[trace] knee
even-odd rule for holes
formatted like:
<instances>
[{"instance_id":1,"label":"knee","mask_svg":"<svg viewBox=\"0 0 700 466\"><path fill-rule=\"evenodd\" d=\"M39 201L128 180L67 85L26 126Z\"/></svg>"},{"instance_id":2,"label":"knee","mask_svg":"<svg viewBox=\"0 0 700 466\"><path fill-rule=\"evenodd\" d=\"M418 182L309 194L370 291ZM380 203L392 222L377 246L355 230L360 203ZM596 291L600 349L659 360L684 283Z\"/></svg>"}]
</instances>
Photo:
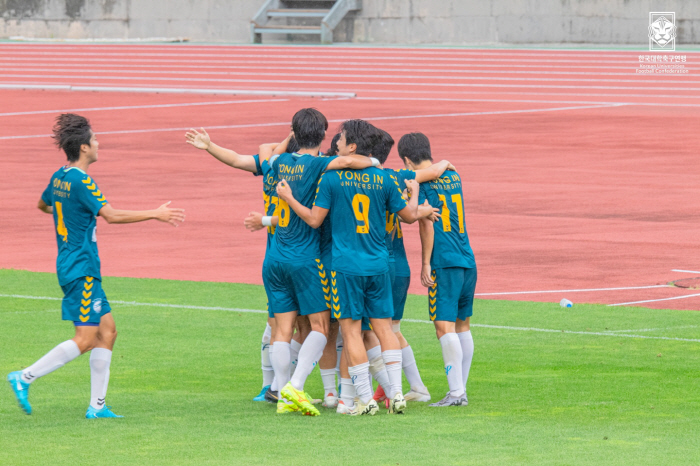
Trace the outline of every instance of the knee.
<instances>
[{"instance_id":1,"label":"knee","mask_svg":"<svg viewBox=\"0 0 700 466\"><path fill-rule=\"evenodd\" d=\"M314 319L311 323L311 329L314 331L321 333L326 337L328 337L329 331L329 322L328 322L324 319Z\"/></svg>"},{"instance_id":2,"label":"knee","mask_svg":"<svg viewBox=\"0 0 700 466\"><path fill-rule=\"evenodd\" d=\"M73 340L76 344L80 350L81 354L83 354L93 349L95 343L94 339L88 339L81 337L76 336Z\"/></svg>"}]
</instances>

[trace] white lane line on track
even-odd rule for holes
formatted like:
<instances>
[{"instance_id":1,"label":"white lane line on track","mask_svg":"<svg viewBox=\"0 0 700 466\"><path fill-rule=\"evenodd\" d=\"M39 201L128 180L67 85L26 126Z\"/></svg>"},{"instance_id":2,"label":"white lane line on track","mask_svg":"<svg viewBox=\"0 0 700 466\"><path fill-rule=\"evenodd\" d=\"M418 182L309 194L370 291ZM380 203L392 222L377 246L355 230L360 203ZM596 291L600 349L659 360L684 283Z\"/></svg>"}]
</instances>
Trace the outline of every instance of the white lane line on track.
<instances>
[{"instance_id":1,"label":"white lane line on track","mask_svg":"<svg viewBox=\"0 0 700 466\"><path fill-rule=\"evenodd\" d=\"M700 342L700 339L692 339L669 337L659 337L644 335L625 334L598 332L570 331L566 330L548 329L525 327L502 326L482 324L471 324L473 327L519 331L585 335L601 336L623 338L630 338L681 341L692 342ZM125 301L110 300L110 303L117 304L122 304L128 306L138 306L179 309L204 310L234 312L264 314L268 314L268 311L246 309L218 307L166 304L160 303L144 303ZM43 297L22 295L0 294L0 298L6 298L59 301L63 298L51 297ZM403 322L407 322L425 324L432 324L432 321L412 319L403 319Z\"/></svg>"},{"instance_id":2,"label":"white lane line on track","mask_svg":"<svg viewBox=\"0 0 700 466\"><path fill-rule=\"evenodd\" d=\"M56 79L86 80L90 79L97 80L128 81L184 82L246 83L267 84L285 84L328 85L383 86L430 87L464 87L515 88L575 89L607 89L630 90L663 90L700 91L699 87L623 86L568 85L534 84L503 84L481 83L446 83L424 82L339 81L329 80L315 80L243 79L197 78L189 77L175 78L171 77L87 76L59 75L50 77ZM513 80L542 82L547 81L573 81L580 82L586 80L568 79L561 79L513 78ZM46 75L0 74L0 78L46 78ZM614 82L639 82L636 80L587 80L591 82L609 81ZM469 79L494 80L510 80L507 78L478 77ZM85 84L55 84L76 88ZM8 84L2 86L17 86ZM644 80L639 83L644 85Z\"/></svg>"},{"instance_id":3,"label":"white lane line on track","mask_svg":"<svg viewBox=\"0 0 700 466\"><path fill-rule=\"evenodd\" d=\"M535 109L498 111L486 112L477 112L442 114L424 115L410 115L377 117L361 118L370 121L391 120L433 118L456 117L483 115L528 113L588 109L599 108L618 107L625 104L615 104L613 105L600 105ZM180 131L187 131L191 127L181 127L179 128L165 128L133 130L107 131L101 131L97 134L103 135L108 134L129 134L159 132ZM288 126L289 122L263 123L236 125L210 126L207 129L232 129L256 127L284 126ZM24 139L50 137L52 135L44 134L38 135L12 136L0 136L0 140ZM337 123L345 121L345 119L337 119L328 121L331 123Z\"/></svg>"},{"instance_id":4,"label":"white lane line on track","mask_svg":"<svg viewBox=\"0 0 700 466\"><path fill-rule=\"evenodd\" d=\"M612 105L618 104L625 105L656 106L698 107L700 104L666 103L636 102L628 101L629 102L613 101L595 101L591 100L587 101L553 100L533 100L511 99L490 99L446 98L432 97L434 98L424 97L366 97L358 96L356 100L387 101L426 101L433 102L437 101L458 102L483 102L506 103L532 103L555 104L589 104ZM544 94L552 97L558 94ZM577 94L581 96L590 94Z\"/></svg>"},{"instance_id":5,"label":"white lane line on track","mask_svg":"<svg viewBox=\"0 0 700 466\"><path fill-rule=\"evenodd\" d=\"M520 71L480 70L454 70L453 73L479 74L484 76L439 76L410 74L403 72L393 78L421 80L484 80L521 81L566 81L589 82L602 82L669 83L668 79L657 80L649 79L645 76L634 79L601 79L600 76L624 76L628 77L636 76L631 73L570 72L542 71ZM92 69L91 72L109 74L111 78L116 74L149 74L170 75L245 76L282 76L332 78L340 77L347 78L376 78L378 74L355 74L358 70L348 69L352 73L334 74L325 69L310 73L305 68L306 73L291 73L285 68L284 72L264 72L256 71L252 72L238 71L202 71L196 68L192 70L162 70L148 69L142 70L120 69ZM599 77L594 79L580 78L543 78L490 76L494 74L537 75L569 75L592 76ZM49 73L62 72L71 72L71 69L42 68L1 68L6 72L45 72ZM687 78L693 76L679 75L669 75L674 83L700 83L700 79L690 80L679 80L675 78L682 77ZM420 73L445 73L445 71L435 70L421 70Z\"/></svg>"},{"instance_id":6,"label":"white lane line on track","mask_svg":"<svg viewBox=\"0 0 700 466\"><path fill-rule=\"evenodd\" d=\"M73 112L100 111L125 110L137 109L158 108L186 107L193 106L225 105L249 103L259 103L282 102L290 101L287 99L255 99L253 100L236 100L201 102L196 102L169 104L159 104L147 105L125 106L84 108L53 110L45 110L18 112L0 113L0 117L8 116L28 115Z\"/></svg>"},{"instance_id":7,"label":"white lane line on track","mask_svg":"<svg viewBox=\"0 0 700 466\"><path fill-rule=\"evenodd\" d=\"M24 56L47 56L64 58L64 56L73 57L118 57L126 61L139 57L170 57L182 59L184 57L223 59L230 63L240 58L246 58L255 59L259 61L267 59L279 59L285 62L307 59L312 60L318 64L319 59L318 55L315 50L305 54L266 54L262 53L250 54L203 53L199 52L188 53L177 51L173 53L144 52L122 53L111 53L102 51L92 52L78 52L68 51L56 53L29 51L4 51L5 56L19 55ZM564 63L619 64L639 65L638 55L619 57L613 57L607 60L593 60L574 56L561 59L521 58L486 58L465 56L457 57L452 56L436 59L432 56L353 56L352 59L364 61L380 60L384 62L388 61L403 62L409 61L426 62L460 62L467 63L471 60L483 62L500 62L511 63L515 62L534 63ZM331 65L336 64L343 65L342 56L335 55L331 59L338 59L337 63L331 60L327 64Z\"/></svg>"},{"instance_id":8,"label":"white lane line on track","mask_svg":"<svg viewBox=\"0 0 700 466\"><path fill-rule=\"evenodd\" d=\"M169 88L147 87L120 87L98 86L74 85L45 85L45 86L34 84L0 84L0 89L20 90L31 89L77 91L106 92L154 93L175 94L210 94L233 95L276 96L321 97L355 97L355 93L350 93L327 91L297 91L281 90L277 91L269 90L235 90L222 88L212 89L190 88ZM190 79L187 81L196 81L196 79Z\"/></svg>"},{"instance_id":9,"label":"white lane line on track","mask_svg":"<svg viewBox=\"0 0 700 466\"><path fill-rule=\"evenodd\" d=\"M673 272L689 273L696 274L700 274L700 271L681 270L679 269L672 269Z\"/></svg>"},{"instance_id":10,"label":"white lane line on track","mask_svg":"<svg viewBox=\"0 0 700 466\"><path fill-rule=\"evenodd\" d=\"M605 291L631 290L659 288L675 288L669 285L652 285L648 286L626 287L605 288L585 289L552 290L536 291L501 292L491 293L475 293L475 296L489 296L510 295L533 294L556 293L586 292Z\"/></svg>"},{"instance_id":11,"label":"white lane line on track","mask_svg":"<svg viewBox=\"0 0 700 466\"><path fill-rule=\"evenodd\" d=\"M646 300L620 303L610 304L607 306L621 306L646 303L655 302L674 300L696 297L700 296L700 293L696 294L686 295L680 296L667 298L657 299Z\"/></svg>"},{"instance_id":12,"label":"white lane line on track","mask_svg":"<svg viewBox=\"0 0 700 466\"><path fill-rule=\"evenodd\" d=\"M247 69L258 70L262 69L279 70L279 66L260 66L258 60L246 60L238 61L234 64L228 63L222 64L220 60L161 60L129 58L129 64L123 62L123 59L95 58L90 61L103 62L97 65L114 66L121 68L177 68L182 69L190 68L194 69L211 68L220 70L231 69ZM423 68L422 73L469 72L487 73L491 70L478 70L474 68L509 68L505 71L492 70L496 73L511 73L514 68L546 68L541 65L532 65L515 63L511 64L457 63L432 63L429 70ZM285 70L328 71L357 71L357 66L363 66L367 63L346 61L319 67L318 59L311 61L295 61L294 65L306 65L304 66L285 66ZM373 67L376 71L403 72L412 65L405 63L382 63L382 67ZM64 66L68 62L84 63L84 59L78 58L72 59L67 57L55 60L56 64L43 61L26 64L30 66ZM575 69L600 69L600 65L547 65L546 70L555 70L559 68L566 70ZM16 57L1 57L0 66L6 62L16 66L17 62L32 61L34 58ZM631 76L635 74L631 72L633 63L629 63L625 66L605 66L611 70L628 70L621 75ZM560 74L564 71L528 71L528 73ZM695 71L700 69L692 66L684 66L686 70ZM609 73L590 73L596 75ZM666 75L670 78L676 75ZM173 65L164 65L171 62Z\"/></svg>"}]
</instances>

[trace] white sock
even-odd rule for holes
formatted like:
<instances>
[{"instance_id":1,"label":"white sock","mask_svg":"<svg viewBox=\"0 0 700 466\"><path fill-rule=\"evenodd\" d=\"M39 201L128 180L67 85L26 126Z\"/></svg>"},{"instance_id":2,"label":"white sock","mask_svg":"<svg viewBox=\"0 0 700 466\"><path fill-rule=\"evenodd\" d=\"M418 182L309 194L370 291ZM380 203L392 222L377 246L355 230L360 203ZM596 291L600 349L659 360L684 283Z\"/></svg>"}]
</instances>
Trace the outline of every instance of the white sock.
<instances>
[{"instance_id":1,"label":"white sock","mask_svg":"<svg viewBox=\"0 0 700 466\"><path fill-rule=\"evenodd\" d=\"M340 378L341 391L340 396L341 400L346 407L350 408L354 407L354 400L356 393L356 391L351 379Z\"/></svg>"},{"instance_id":2,"label":"white sock","mask_svg":"<svg viewBox=\"0 0 700 466\"><path fill-rule=\"evenodd\" d=\"M474 351L474 344L472 336L470 331L462 332L457 334L459 338L462 349L463 354L462 365L462 376L466 394L466 388Z\"/></svg>"},{"instance_id":3,"label":"white sock","mask_svg":"<svg viewBox=\"0 0 700 466\"><path fill-rule=\"evenodd\" d=\"M324 398L330 396L337 396L336 378L336 374L335 369L320 369L320 371L324 388Z\"/></svg>"},{"instance_id":4,"label":"white sock","mask_svg":"<svg viewBox=\"0 0 700 466\"><path fill-rule=\"evenodd\" d=\"M402 352L402 368L410 385L411 389L420 392L428 392L420 376L411 346L409 345L401 350Z\"/></svg>"},{"instance_id":5,"label":"white sock","mask_svg":"<svg viewBox=\"0 0 700 466\"><path fill-rule=\"evenodd\" d=\"M261 346L261 366L263 381L263 387L271 385L274 375L274 371L272 367L270 358L271 348L270 344L271 338L271 327L267 324L263 334Z\"/></svg>"},{"instance_id":6,"label":"white sock","mask_svg":"<svg viewBox=\"0 0 700 466\"><path fill-rule=\"evenodd\" d=\"M302 344L293 339L292 340L290 346L290 376L293 375L297 367L298 362L298 358L299 352L302 346Z\"/></svg>"},{"instance_id":7,"label":"white sock","mask_svg":"<svg viewBox=\"0 0 700 466\"><path fill-rule=\"evenodd\" d=\"M311 331L305 340L299 352L297 367L291 379L292 386L298 390L303 391L305 382L308 376L316 365L322 355L328 339L322 333L315 331Z\"/></svg>"},{"instance_id":8,"label":"white sock","mask_svg":"<svg viewBox=\"0 0 700 466\"><path fill-rule=\"evenodd\" d=\"M276 377L273 377L273 379L271 383L270 390L275 393L279 391L279 387L278 386Z\"/></svg>"},{"instance_id":9,"label":"white sock","mask_svg":"<svg viewBox=\"0 0 700 466\"><path fill-rule=\"evenodd\" d=\"M369 362L369 370L371 374L383 388L386 395L388 396L392 390L389 376L386 370L385 363L382 356L381 346L377 345L367 351L367 354Z\"/></svg>"},{"instance_id":10,"label":"white sock","mask_svg":"<svg viewBox=\"0 0 700 466\"><path fill-rule=\"evenodd\" d=\"M274 349L271 361L274 371L278 387L284 387L290 379L290 344L286 342L276 341L274 344Z\"/></svg>"},{"instance_id":11,"label":"white sock","mask_svg":"<svg viewBox=\"0 0 700 466\"><path fill-rule=\"evenodd\" d=\"M76 358L81 354L77 344L72 340L67 340L58 345L37 361L22 372L22 380L27 383L32 383L37 379L46 375L56 370Z\"/></svg>"},{"instance_id":12,"label":"white sock","mask_svg":"<svg viewBox=\"0 0 700 466\"><path fill-rule=\"evenodd\" d=\"M372 398L372 393L368 378L369 364L368 362L353 366L348 368L348 370L357 395L363 404L368 404Z\"/></svg>"},{"instance_id":13,"label":"white sock","mask_svg":"<svg viewBox=\"0 0 700 466\"><path fill-rule=\"evenodd\" d=\"M457 398L461 397L465 394L462 376L462 348L458 336L454 333L447 333L439 339L442 347L443 358L445 366L444 366L450 391L450 395Z\"/></svg>"},{"instance_id":14,"label":"white sock","mask_svg":"<svg viewBox=\"0 0 700 466\"><path fill-rule=\"evenodd\" d=\"M398 394L402 394L402 374L401 370L402 362L402 354L401 350L387 350L382 353L382 355L388 376L391 388L391 394L386 394L392 398Z\"/></svg>"},{"instance_id":15,"label":"white sock","mask_svg":"<svg viewBox=\"0 0 700 466\"><path fill-rule=\"evenodd\" d=\"M337 361L335 371L336 369L338 379L341 379L340 369L340 365L341 357L343 349L343 340L342 335L340 329L339 329L337 338L336 339L336 340Z\"/></svg>"},{"instance_id":16,"label":"white sock","mask_svg":"<svg viewBox=\"0 0 700 466\"><path fill-rule=\"evenodd\" d=\"M91 378L91 393L90 406L99 410L103 408L105 404L105 399L109 381L111 359L112 357L112 351L105 348L94 348L91 352L90 358Z\"/></svg>"}]
</instances>

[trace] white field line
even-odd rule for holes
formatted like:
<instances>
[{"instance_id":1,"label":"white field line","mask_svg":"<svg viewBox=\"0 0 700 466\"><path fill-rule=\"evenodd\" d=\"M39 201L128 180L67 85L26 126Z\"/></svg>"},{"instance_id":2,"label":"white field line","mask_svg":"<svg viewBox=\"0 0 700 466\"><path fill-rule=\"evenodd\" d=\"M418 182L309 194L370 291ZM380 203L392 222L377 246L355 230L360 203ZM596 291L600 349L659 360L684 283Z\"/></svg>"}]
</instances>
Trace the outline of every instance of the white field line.
<instances>
[{"instance_id":1,"label":"white field line","mask_svg":"<svg viewBox=\"0 0 700 466\"><path fill-rule=\"evenodd\" d=\"M615 330L605 331L611 333L618 333L641 332L665 331L674 329L689 328L697 328L699 325L687 325L683 326L679 326L662 328L642 329Z\"/></svg>"},{"instance_id":2,"label":"white field line","mask_svg":"<svg viewBox=\"0 0 700 466\"><path fill-rule=\"evenodd\" d=\"M672 300L683 299L700 296L700 293L696 294L686 295L680 296L667 298L647 300L620 303L610 304L607 306L622 306L636 304L641 304L645 303L665 301Z\"/></svg>"},{"instance_id":3,"label":"white field line","mask_svg":"<svg viewBox=\"0 0 700 466\"><path fill-rule=\"evenodd\" d=\"M635 83L669 83L668 79L661 80L643 79L600 79L599 76L625 76L629 78L635 75L629 72L625 73L571 72L539 71L502 71L480 70L455 70L454 73L479 74L488 74L488 76L433 76L429 73L444 73L444 71L420 71L429 75L410 74L403 72L393 77L409 80L489 80L516 81L557 81ZM378 74L356 74L356 72L338 74L328 73L328 70L322 70L318 72L292 73L286 70L282 72L265 72L255 71L254 73L241 71L202 71L197 69L189 70L161 70L147 69L143 70L105 69L92 69L91 73L100 73L113 75L118 74L142 74L181 75L248 76L252 74L256 76L267 76L333 78L337 77L352 78L376 78ZM599 77L594 79L578 78L544 78L491 76L492 74L539 75L570 75L593 76ZM42 68L3 68L3 72L43 72L47 73L64 72L71 72L71 69ZM692 80L678 80L674 79L673 83L689 83L696 84L700 83L700 79ZM669 75L677 77L688 77L683 75Z\"/></svg>"},{"instance_id":4,"label":"white field line","mask_svg":"<svg viewBox=\"0 0 700 466\"><path fill-rule=\"evenodd\" d=\"M253 100L232 100L222 101L200 102L165 104L126 106L98 107L55 110L45 110L18 112L0 113L0 117L7 116L33 115L38 114L46 114L72 112L99 111L126 110L136 109L159 108L185 107L194 106L225 105L249 103L259 103L282 102L290 101L287 99L255 99Z\"/></svg>"},{"instance_id":5,"label":"white field line","mask_svg":"<svg viewBox=\"0 0 700 466\"><path fill-rule=\"evenodd\" d=\"M129 63L124 63L123 59L101 58L93 58L91 62L102 62L106 65L122 68L144 67L151 68L191 68L195 69L210 68L221 70L232 69L249 69L258 70L262 69L279 70L279 66L261 66L257 60L244 60L238 61L234 64L228 63L222 64L220 60L188 60L168 59L164 60L129 58ZM473 68L509 68L505 71L492 71L498 73L513 73L512 68L535 68L551 70L559 68L566 69L593 69L600 70L600 65L546 65L532 65L516 63L505 64L477 63L430 63L430 70L420 70L424 73L465 72L472 72L489 73L489 70L477 70ZM284 66L285 70L326 71L357 71L357 66L367 66L364 62L341 62L320 67L318 59L310 61L295 61L294 64L303 66ZM35 58L15 57L1 57L0 66L6 62L16 66L18 62L30 61L27 66L64 66L69 62L84 63L84 59L67 57L53 60L57 63L49 63L42 61L31 63ZM382 63L381 67L373 66L373 70L391 72L402 72L412 65L408 62ZM627 66L606 66L605 69L616 69L629 71L621 74L629 76L633 75L631 68L636 62L625 62ZM543 74L570 74L565 72L549 71L542 71ZM684 69L694 71L700 68L685 66ZM591 73L596 75L609 73ZM536 74L540 71L531 71ZM425 66L422 62L419 66Z\"/></svg>"},{"instance_id":6,"label":"white field line","mask_svg":"<svg viewBox=\"0 0 700 466\"><path fill-rule=\"evenodd\" d=\"M589 292L602 291L632 290L658 288L674 288L669 285L652 285L650 286L626 287L605 288L587 289L550 290L536 291L501 292L493 293L475 293L475 296L488 296L511 295L532 294L555 293Z\"/></svg>"},{"instance_id":7,"label":"white field line","mask_svg":"<svg viewBox=\"0 0 700 466\"><path fill-rule=\"evenodd\" d=\"M74 85L68 84L62 85L48 84L50 85L30 84L0 84L0 89L17 90L33 89L46 90L84 91L97 92L110 92L153 93L186 94L210 94L233 95L278 96L317 97L355 97L355 93L350 93L327 91L299 91L277 90L235 90L223 88L174 88L142 87L122 87ZM186 81L195 81L198 79L182 79ZM103 79L111 79L106 77Z\"/></svg>"},{"instance_id":8,"label":"white field line","mask_svg":"<svg viewBox=\"0 0 700 466\"><path fill-rule=\"evenodd\" d=\"M689 273L696 274L700 274L700 271L681 270L679 269L672 269L673 272Z\"/></svg>"},{"instance_id":9,"label":"white field line","mask_svg":"<svg viewBox=\"0 0 700 466\"><path fill-rule=\"evenodd\" d=\"M601 86L590 85L580 86L573 85L523 84L460 83L410 82L354 81L271 79L234 79L185 77L179 78L167 77L93 76L59 75L50 77L56 79L86 80L90 79L97 80L127 81L190 82L240 83L273 84L345 85L366 86L396 86L419 87L452 87L529 88L576 89L612 89L635 90L667 90L698 91L700 88L690 87ZM46 78L46 75L0 74L1 78ZM580 82L585 80L549 79L543 79L531 78L525 79L513 78L519 81L575 81ZM632 80L627 81L619 80L588 80L592 82L608 81L613 82L639 82L643 85L644 81ZM509 78L494 78L484 77L472 79L489 80L504 80ZM80 87L76 85L64 84L63 86Z\"/></svg>"},{"instance_id":10,"label":"white field line","mask_svg":"<svg viewBox=\"0 0 700 466\"><path fill-rule=\"evenodd\" d=\"M625 104L616 104L612 105L600 105L536 109L514 110L483 112L475 112L443 114L423 115L409 115L377 117L363 118L364 120L373 121L430 118L459 117L481 115L508 114L527 113L557 111L615 107ZM97 134L127 134L176 131L187 131L192 127L182 127L180 128L166 128L135 130L105 131L101 131ZM208 129L231 129L257 127L284 126L289 126L289 121L285 122L263 123L235 125L209 126ZM50 137L52 135L44 134L38 135L12 136L0 136L0 140L21 139ZM345 119L337 119L328 121L331 123L337 123L345 121Z\"/></svg>"},{"instance_id":11,"label":"white field line","mask_svg":"<svg viewBox=\"0 0 700 466\"><path fill-rule=\"evenodd\" d=\"M700 339L692 339L669 337L659 337L644 335L623 334L598 332L590 332L524 327L501 326L482 324L471 324L473 327L519 331L572 334L602 336L622 338L631 338L665 340L696 342L700 342ZM265 314L269 314L267 311L235 308L182 305L157 303L143 303L126 301L110 300L109 302L115 304L122 304L128 306L139 306L165 308L199 310ZM28 299L35 300L40 300L61 301L63 298L53 297L45 297L9 294L0 294L0 298ZM432 322L427 320L403 319L403 322L407 322L425 324L432 324Z\"/></svg>"}]
</instances>

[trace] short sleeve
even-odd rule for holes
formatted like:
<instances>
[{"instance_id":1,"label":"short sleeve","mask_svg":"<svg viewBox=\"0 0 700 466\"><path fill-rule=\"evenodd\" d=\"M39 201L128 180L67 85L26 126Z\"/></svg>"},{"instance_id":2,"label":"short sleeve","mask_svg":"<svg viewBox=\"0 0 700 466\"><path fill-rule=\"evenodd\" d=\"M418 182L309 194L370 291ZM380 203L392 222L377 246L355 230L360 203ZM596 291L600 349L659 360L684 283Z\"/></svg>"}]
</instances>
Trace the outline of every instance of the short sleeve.
<instances>
[{"instance_id":1,"label":"short sleeve","mask_svg":"<svg viewBox=\"0 0 700 466\"><path fill-rule=\"evenodd\" d=\"M44 191L41 196L41 200L48 206L52 206L53 205L52 194L52 186L51 181Z\"/></svg>"},{"instance_id":2,"label":"short sleeve","mask_svg":"<svg viewBox=\"0 0 700 466\"><path fill-rule=\"evenodd\" d=\"M387 206L387 210L391 213L395 213L403 209L407 206L407 202L403 197L398 182L396 178L392 176L384 176L384 183L389 185L388 193Z\"/></svg>"},{"instance_id":3,"label":"short sleeve","mask_svg":"<svg viewBox=\"0 0 700 466\"><path fill-rule=\"evenodd\" d=\"M255 154L257 155L253 155L253 157L255 162L256 172L252 174L254 174L254 176L262 176L263 174L262 167L259 154Z\"/></svg>"},{"instance_id":4,"label":"short sleeve","mask_svg":"<svg viewBox=\"0 0 700 466\"><path fill-rule=\"evenodd\" d=\"M322 175L319 181L316 193L316 197L314 201L314 206L317 206L321 208L327 209L331 209L331 176L324 176Z\"/></svg>"},{"instance_id":5,"label":"short sleeve","mask_svg":"<svg viewBox=\"0 0 700 466\"><path fill-rule=\"evenodd\" d=\"M314 163L320 165L320 168L319 166L321 172L325 171L330 163L338 157L336 156L330 156L328 157L325 156L321 157L315 157L314 159Z\"/></svg>"},{"instance_id":6,"label":"short sleeve","mask_svg":"<svg viewBox=\"0 0 700 466\"><path fill-rule=\"evenodd\" d=\"M80 202L96 217L100 209L108 203L104 195L100 190L96 183L88 175L85 178L81 180L80 187L78 191Z\"/></svg>"}]
</instances>

